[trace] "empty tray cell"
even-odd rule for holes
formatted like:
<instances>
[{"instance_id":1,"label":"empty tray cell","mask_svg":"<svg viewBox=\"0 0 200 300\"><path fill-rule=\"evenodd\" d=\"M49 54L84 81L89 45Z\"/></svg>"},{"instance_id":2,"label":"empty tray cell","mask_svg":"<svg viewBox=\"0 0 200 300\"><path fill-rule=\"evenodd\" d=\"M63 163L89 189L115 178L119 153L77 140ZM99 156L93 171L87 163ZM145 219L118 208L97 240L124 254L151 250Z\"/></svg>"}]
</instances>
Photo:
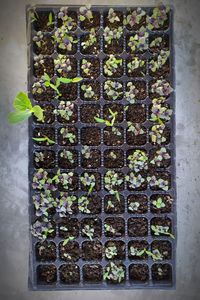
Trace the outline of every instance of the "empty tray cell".
<instances>
[{"instance_id":1,"label":"empty tray cell","mask_svg":"<svg viewBox=\"0 0 200 300\"><path fill-rule=\"evenodd\" d=\"M100 117L101 110L100 112L100 106L95 104L85 104L81 106L80 110L80 114L81 122L86 123L96 123L95 117Z\"/></svg>"},{"instance_id":2,"label":"empty tray cell","mask_svg":"<svg viewBox=\"0 0 200 300\"><path fill-rule=\"evenodd\" d=\"M99 150L95 149L91 149L87 146L83 146L81 152L81 164L83 168L90 169L99 168L101 165L101 152Z\"/></svg>"},{"instance_id":3,"label":"empty tray cell","mask_svg":"<svg viewBox=\"0 0 200 300\"><path fill-rule=\"evenodd\" d=\"M122 127L118 126L108 126L104 128L104 144L108 146L119 146L123 144L124 140L124 131Z\"/></svg>"},{"instance_id":4,"label":"empty tray cell","mask_svg":"<svg viewBox=\"0 0 200 300\"><path fill-rule=\"evenodd\" d=\"M140 218L129 218L128 221L128 235L131 237L142 237L147 236L148 232L148 220L146 218L142 218L142 217Z\"/></svg>"},{"instance_id":5,"label":"empty tray cell","mask_svg":"<svg viewBox=\"0 0 200 300\"><path fill-rule=\"evenodd\" d=\"M167 264L154 264L151 269L152 273L152 279L154 283L158 282L159 284L161 281L167 283L171 283L172 279L172 272L171 265Z\"/></svg>"},{"instance_id":6,"label":"empty tray cell","mask_svg":"<svg viewBox=\"0 0 200 300\"><path fill-rule=\"evenodd\" d=\"M74 264L65 264L61 266L60 266L59 270L60 282L63 284L76 284L80 282L80 269L78 265Z\"/></svg>"},{"instance_id":7,"label":"empty tray cell","mask_svg":"<svg viewBox=\"0 0 200 300\"><path fill-rule=\"evenodd\" d=\"M146 106L143 104L131 104L133 105L129 105L127 110L126 113L126 118L128 122L137 123L144 123L146 120Z\"/></svg>"},{"instance_id":8,"label":"empty tray cell","mask_svg":"<svg viewBox=\"0 0 200 300\"><path fill-rule=\"evenodd\" d=\"M64 217L61 222L58 225L58 229L59 237L63 238L64 239L69 239L67 238L71 237L75 238L79 236L79 223L77 218L68 218L64 219Z\"/></svg>"},{"instance_id":9,"label":"empty tray cell","mask_svg":"<svg viewBox=\"0 0 200 300\"><path fill-rule=\"evenodd\" d=\"M124 219L119 217L114 217L116 218L108 217L110 218L106 218L104 222L104 227L105 235L108 237L123 237L125 233L125 223Z\"/></svg>"},{"instance_id":10,"label":"empty tray cell","mask_svg":"<svg viewBox=\"0 0 200 300\"><path fill-rule=\"evenodd\" d=\"M39 261L45 262L54 261L56 260L56 244L54 242L50 241L46 241L42 242L38 242L35 247L36 255L36 259Z\"/></svg>"},{"instance_id":11,"label":"empty tray cell","mask_svg":"<svg viewBox=\"0 0 200 300\"><path fill-rule=\"evenodd\" d=\"M147 283L149 279L149 268L147 264L131 264L129 267L129 279L135 283L139 284L140 283Z\"/></svg>"},{"instance_id":12,"label":"empty tray cell","mask_svg":"<svg viewBox=\"0 0 200 300\"><path fill-rule=\"evenodd\" d=\"M57 270L55 265L39 265L37 268L37 280L38 284L55 284L55 283L57 280Z\"/></svg>"},{"instance_id":13,"label":"empty tray cell","mask_svg":"<svg viewBox=\"0 0 200 300\"><path fill-rule=\"evenodd\" d=\"M59 99L59 100L66 101L72 101L76 100L77 96L78 87L76 83L69 83L67 84L61 83L58 89L59 89L59 94L60 92Z\"/></svg>"},{"instance_id":14,"label":"empty tray cell","mask_svg":"<svg viewBox=\"0 0 200 300\"><path fill-rule=\"evenodd\" d=\"M83 145L92 146L98 146L101 142L101 132L100 128L94 127L85 127L81 129L81 142Z\"/></svg>"},{"instance_id":15,"label":"empty tray cell","mask_svg":"<svg viewBox=\"0 0 200 300\"><path fill-rule=\"evenodd\" d=\"M85 260L89 261L92 260L100 260L102 259L103 249L102 243L99 241L86 241L82 243L82 259Z\"/></svg>"},{"instance_id":16,"label":"empty tray cell","mask_svg":"<svg viewBox=\"0 0 200 300\"><path fill-rule=\"evenodd\" d=\"M87 264L83 266L82 270L83 274L83 278L86 283L88 282L93 283L97 283L102 281L103 279L103 269L101 265L97 264Z\"/></svg>"}]
</instances>

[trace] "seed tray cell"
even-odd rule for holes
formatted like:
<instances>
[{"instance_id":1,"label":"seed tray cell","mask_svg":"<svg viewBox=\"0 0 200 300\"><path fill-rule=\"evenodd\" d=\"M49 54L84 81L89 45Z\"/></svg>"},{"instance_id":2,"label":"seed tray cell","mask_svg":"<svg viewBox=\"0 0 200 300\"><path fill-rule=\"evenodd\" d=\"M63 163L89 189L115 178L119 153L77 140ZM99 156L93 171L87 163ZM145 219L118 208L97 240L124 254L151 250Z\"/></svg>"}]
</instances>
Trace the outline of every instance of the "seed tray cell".
<instances>
[{"instance_id":1,"label":"seed tray cell","mask_svg":"<svg viewBox=\"0 0 200 300\"><path fill-rule=\"evenodd\" d=\"M122 23L127 14L127 7L112 6L122 24L118 26L116 22L109 23L107 17L110 6L92 6L97 40L95 46L84 50L82 42L86 42L93 24L87 20L81 22L79 18L79 6L68 6L68 14L75 22L68 34L78 40L73 45L71 50L60 49L52 37L63 24L58 16L61 6L36 5L27 9L28 59L28 94L34 105L40 105L44 110L44 124L33 117L29 122L29 206L30 228L37 220L41 221L41 215L36 214L33 199L40 198L44 190L36 185L32 185L34 175L42 168L51 179L59 172L68 174L72 173L72 180L67 188L60 183L55 183L52 197L56 199L74 197L73 203L61 218L54 206L48 210L48 218L54 231L50 233L45 241L41 241L30 233L29 278L29 289L34 290L119 289L175 289L176 269L175 257L176 251L176 241L170 235L162 234L158 235L152 230L152 226L169 226L169 232L177 238L176 221L175 144L175 92L171 93L164 103L165 107L172 110L171 118L157 122L152 119L152 100L160 97L151 87L160 79L167 80L175 90L173 31L173 8L168 12L168 20L160 30L148 30L147 49L143 51L132 51L128 44L130 38L136 35L141 26L147 26L145 16L133 28ZM45 71L53 80L59 77L73 78L77 76L83 78L81 82L65 84L61 83L58 89L61 94L58 98L57 93L48 86L41 94L33 94L33 84L40 81ZM148 169L139 170L135 175L141 175L144 179L140 186L132 186L128 179L133 171L128 158L136 151L143 151L149 158ZM107 25L113 30L122 25L123 33L118 44L107 45L103 33ZM123 180L117 188L118 196L110 194L105 182L107 171L115 172ZM151 72L151 59L156 60L163 49L171 51L164 68L155 72ZM104 279L104 275L113 262L125 274L120 282L113 279ZM122 63L112 75L105 74L104 65L113 53L117 59L122 59ZM68 73L56 71L55 60L62 54L72 63L72 68ZM163 134L165 138L159 146L152 140L152 131L155 126L161 126L166 123ZM169 158L155 165L150 163L156 156L156 151L165 146ZM88 196L88 186L83 184L82 178L85 173L94 176L97 182ZM70 101L73 114L68 119L58 114L59 104L68 105ZM169 180L169 189L165 191L147 178L154 175L164 181ZM152 251L158 250L163 257L159 260L154 260L146 253L139 255L131 249ZM95 117L112 121L110 110L117 113L114 129L110 126L96 121ZM114 90L120 93L114 98L106 93L106 86L115 82L119 87ZM138 58L145 63L138 69L130 70L129 63ZM32 38L40 31L43 36L43 47L38 47ZM131 83L137 91L133 101L127 101ZM92 239L83 231L88 224L93 226L94 230ZM83 66L85 59L92 64L91 73L88 75ZM35 66L36 56L43 54L43 65ZM107 256L108 247L116 247L116 254L112 257ZM34 9L37 14L37 21L31 22L30 12ZM45 136L56 143L32 140ZM150 46L153 40L163 37L163 43ZM165 205L158 208L154 203L162 197ZM92 155L86 158L82 150L89 147ZM63 137L66 131L74 136L73 141ZM143 7L147 15L152 13L153 7ZM84 85L92 89L93 93L87 94L84 89ZM47 25L49 18L51 12L53 24ZM73 235L74 239L62 244ZM84 205L84 197L90 201ZM131 125L136 126L130 131ZM131 6L131 10L138 9Z\"/></svg>"}]
</instances>

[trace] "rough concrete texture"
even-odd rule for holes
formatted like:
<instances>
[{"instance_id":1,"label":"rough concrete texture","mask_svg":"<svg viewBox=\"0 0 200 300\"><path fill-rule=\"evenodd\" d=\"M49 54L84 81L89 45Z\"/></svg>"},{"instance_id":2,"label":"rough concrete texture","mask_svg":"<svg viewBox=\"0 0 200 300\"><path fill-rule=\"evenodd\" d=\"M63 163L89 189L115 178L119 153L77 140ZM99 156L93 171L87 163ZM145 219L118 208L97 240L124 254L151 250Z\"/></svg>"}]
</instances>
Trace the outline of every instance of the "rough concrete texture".
<instances>
[{"instance_id":1,"label":"rough concrete texture","mask_svg":"<svg viewBox=\"0 0 200 300\"><path fill-rule=\"evenodd\" d=\"M200 286L198 280L200 280L200 261L199 257L200 241L200 224L199 220L200 204L199 166L200 156L200 116L200 33L199 28L200 0L175 0L169 2L175 6L175 39L176 61L176 92L177 96L176 111L177 129L176 133L177 155L177 186L178 198L177 202L178 222L177 269L177 290L167 291L154 290L148 291L141 290L125 291L95 291L49 292L29 292L27 288L28 266L28 249L29 245L28 234L28 183L27 179L28 165L27 147L28 143L27 123L13 127L7 124L6 116L11 107L12 100L19 90L26 90L27 57L26 42L25 5L32 3L59 4L84 4L84 1L48 1L9 0L1 0L0 19L0 54L1 59L0 66L1 71L0 92L0 118L1 122L0 131L1 142L0 161L0 198L1 202L0 211L1 224L0 229L0 259L1 263L0 292L0 299L30 300L34 299L41 300L47 300L80 299L81 297L87 299L126 299L145 300L158 299L167 300L171 299L182 300L195 300L199 299ZM157 1L118 0L108 2L111 4L154 5ZM91 1L92 4L109 4L106 0Z\"/></svg>"}]
</instances>

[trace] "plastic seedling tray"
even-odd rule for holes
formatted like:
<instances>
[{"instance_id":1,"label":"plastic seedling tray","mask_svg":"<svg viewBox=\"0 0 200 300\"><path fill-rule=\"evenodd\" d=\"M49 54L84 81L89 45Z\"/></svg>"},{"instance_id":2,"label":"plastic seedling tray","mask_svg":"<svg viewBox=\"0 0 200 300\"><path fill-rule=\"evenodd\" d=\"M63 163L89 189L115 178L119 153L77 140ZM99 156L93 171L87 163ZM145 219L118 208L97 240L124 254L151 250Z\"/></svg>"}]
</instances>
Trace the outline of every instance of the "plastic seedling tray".
<instances>
[{"instance_id":1,"label":"plastic seedling tray","mask_svg":"<svg viewBox=\"0 0 200 300\"><path fill-rule=\"evenodd\" d=\"M130 53L127 47L127 41L130 35L134 35L136 31L129 31L123 23L122 52L113 53L123 60L123 75L119 77L106 77L103 71L104 60L109 57L104 51L103 32L107 13L110 7L102 6L93 6L91 10L100 13L100 25L98 30L99 38L98 45L100 49L98 54L83 55L81 45L81 38L87 33L81 27L80 21L77 16L77 27L73 33L77 38L76 50L74 54L67 54L67 57L73 58L77 66L76 76L81 76L81 59L86 58L94 59L99 61L99 74L96 79L84 78L82 82L75 84L77 88L77 94L74 101L77 109L77 118L74 123L61 123L57 115L53 116L53 121L48 123L40 123L35 119L31 119L29 123L29 170L30 200L29 205L30 227L37 219L32 198L37 192L32 186L33 177L38 168L34 162L35 153L42 151L51 151L52 164L50 168L44 170L51 174L55 174L59 168L63 172L74 172L78 178L73 190L68 193L79 197L88 193L83 189L79 178L83 172L95 172L99 174L99 184L98 191L93 190L92 197L98 197L100 204L93 213L87 214L82 213L78 210L64 218L67 225L74 218L73 228L79 227L75 241L78 251L78 256L70 261L66 254L62 256L60 244L64 239L60 233L59 227L62 220L54 213L52 217L55 223L55 235L48 237L45 243L50 243L52 252L49 257L41 258L38 248L40 241L30 233L31 244L30 249L29 280L29 288L33 290L111 289L168 289L175 288L175 253L177 236L176 231L176 218L175 201L176 197L175 174L175 96L173 91L167 100L167 103L173 111L171 119L166 123L170 134L169 143L164 145L171 153L170 164L164 168L157 168L153 171L168 172L171 183L169 191L153 190L148 183L140 190L131 190L125 181L122 191L119 191L121 199L121 208L116 212L108 209L106 200L109 194L104 185L104 175L109 170L120 172L125 176L130 172L127 162L127 155L137 149L144 150L149 156L156 147L152 144L149 135L151 126L156 124L150 120L150 112L152 101L150 90L152 80L156 80L149 73L149 61L153 56L149 44L154 37L163 36L169 40L170 58L169 56L170 72L165 78L175 89L174 68L173 25L173 12L170 8L169 17L169 27L164 30L149 31L148 49L141 54L146 63L143 76L137 77L128 77L126 60L130 58ZM118 112L122 111L122 116L118 125L122 133L122 139L121 144L109 145L109 138L105 140L105 124L83 122L83 118L88 118L87 109L83 113L84 105L98 105L97 109L100 117L105 119L105 107L114 103L119 106ZM59 104L60 99L56 99L56 91L51 99L46 98L41 101L37 101L32 93L32 84L41 78L35 74L34 67L35 46L32 38L36 34L37 26L30 19L30 12L33 8L28 6L27 11L28 57L28 86L29 96L34 104L52 105L53 109ZM110 260L105 257L105 246L108 241L117 242L122 253L112 260L123 265L125 272L125 278L119 283L113 283L103 279L103 273ZM98 244L101 250L99 256L92 260L88 259L88 245L89 239L81 234L81 225L87 217L99 220L101 234L92 240ZM91 133L91 129L97 128L100 132L94 133L93 137L99 134L97 145L89 145L93 149L98 150L98 157L93 160L98 164L85 169L83 162L82 143L85 137L84 129L87 128L86 137ZM154 261L150 256L130 257L130 245L138 245L142 240L149 250L161 241L167 248L166 256L161 260ZM136 99L134 104L139 109L137 113L124 108L129 104L125 98L128 81L142 82L146 96L143 100ZM144 143L134 144L128 143L129 139L127 131L128 123L132 117L146 129L144 136ZM105 99L104 88L105 81L110 79L120 82L123 88L123 96L121 100L109 101ZM152 234L151 227L156 217L165 220L171 220L171 232L175 235L175 239L166 236L156 236ZM100 93L98 100L88 101L82 98L81 86L84 82L88 83L97 82ZM74 168L63 169L60 165L59 154L63 149L76 151L77 162ZM76 128L77 142L74 146L61 145L59 129L63 127ZM46 31L44 35L51 36L59 26L58 13L62 6L34 6L38 15L42 12L52 12L55 23L51 32ZM122 232L117 236L108 237L104 225L111 218L121 218L122 226ZM157 194L171 197L174 201L168 210L157 210L152 208L152 200ZM56 144L47 146L33 141L32 137L38 137L34 133L44 128L47 128L47 136L51 130ZM109 168L105 164L106 150L119 150L120 164L115 168ZM130 199L139 199L142 194L144 211L129 211L128 206ZM58 53L58 49L55 43L52 53L44 57L56 59ZM127 7L112 6L114 10L122 13L125 19ZM145 229L145 234L137 234L137 229L141 221ZM69 11L73 11L78 16L79 6L68 6ZM147 14L152 11L153 7L143 7ZM136 228L132 233L131 224L136 222ZM53 196L58 197L60 192L59 187ZM71 274L72 280L66 280L66 274ZM50 281L44 279L48 272ZM158 272L164 272L160 278ZM59 75L54 69L54 76ZM68 101L73 90L69 92Z\"/></svg>"}]
</instances>

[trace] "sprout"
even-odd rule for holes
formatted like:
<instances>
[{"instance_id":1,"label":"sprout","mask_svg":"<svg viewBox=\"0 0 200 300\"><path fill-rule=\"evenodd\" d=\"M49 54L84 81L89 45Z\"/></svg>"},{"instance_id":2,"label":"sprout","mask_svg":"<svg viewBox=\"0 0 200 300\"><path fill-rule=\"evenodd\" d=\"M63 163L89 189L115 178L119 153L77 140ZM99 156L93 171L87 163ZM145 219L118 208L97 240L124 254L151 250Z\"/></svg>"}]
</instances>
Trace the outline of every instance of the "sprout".
<instances>
[{"instance_id":1,"label":"sprout","mask_svg":"<svg viewBox=\"0 0 200 300\"><path fill-rule=\"evenodd\" d=\"M153 102L153 104L151 108L151 118L150 120L154 122L160 122L158 123L162 124L162 121L169 121L171 117L173 111L167 107L157 102L155 98L152 102Z\"/></svg>"},{"instance_id":2,"label":"sprout","mask_svg":"<svg viewBox=\"0 0 200 300\"><path fill-rule=\"evenodd\" d=\"M41 240L44 240L48 238L49 234L50 234L55 231L51 223L48 221L43 220L42 222L41 222L37 220L31 227L31 232L33 236Z\"/></svg>"},{"instance_id":3,"label":"sprout","mask_svg":"<svg viewBox=\"0 0 200 300\"><path fill-rule=\"evenodd\" d=\"M55 41L58 45L58 48L69 51L73 50L72 49L73 44L77 43L78 41L71 35L69 35L67 30L65 26L63 25L55 31L55 33L53 37Z\"/></svg>"},{"instance_id":4,"label":"sprout","mask_svg":"<svg viewBox=\"0 0 200 300\"><path fill-rule=\"evenodd\" d=\"M66 213L71 214L73 213L72 208L72 206L77 199L76 196L72 195L70 195L66 192L61 192L60 194L60 198L58 199L57 197L55 205L56 211L59 215L61 217L66 217Z\"/></svg>"},{"instance_id":5,"label":"sprout","mask_svg":"<svg viewBox=\"0 0 200 300\"><path fill-rule=\"evenodd\" d=\"M89 202L90 204L88 197L87 197L83 195L78 199L78 203L79 211L83 212L81 213L85 213L89 214L91 212L88 208Z\"/></svg>"},{"instance_id":6,"label":"sprout","mask_svg":"<svg viewBox=\"0 0 200 300\"><path fill-rule=\"evenodd\" d=\"M81 183L86 187L89 187L88 194L88 195L92 193L93 189L94 188L96 183L96 179L94 174L90 174L90 176L86 171L80 178Z\"/></svg>"},{"instance_id":7,"label":"sprout","mask_svg":"<svg viewBox=\"0 0 200 300\"><path fill-rule=\"evenodd\" d=\"M169 184L168 180L165 180L161 178L156 178L156 177L154 174L153 176L149 176L148 175L147 180L149 183L150 187L155 187L161 189L165 191L168 191L169 189Z\"/></svg>"},{"instance_id":8,"label":"sprout","mask_svg":"<svg viewBox=\"0 0 200 300\"><path fill-rule=\"evenodd\" d=\"M108 170L110 171L107 171L104 177L105 190L106 189L107 189L111 195L115 194L118 200L119 202L120 200L119 194L117 189L123 184L123 178L120 178L120 175L114 171L112 170Z\"/></svg>"},{"instance_id":9,"label":"sprout","mask_svg":"<svg viewBox=\"0 0 200 300\"><path fill-rule=\"evenodd\" d=\"M46 89L45 82L43 79L39 79L41 80L35 82L32 86L32 93L33 95L37 94L41 95Z\"/></svg>"},{"instance_id":10,"label":"sprout","mask_svg":"<svg viewBox=\"0 0 200 300\"><path fill-rule=\"evenodd\" d=\"M167 235L174 239L175 238L174 235L169 232L169 226L152 225L151 225L151 229L154 233L154 235L159 236L160 234L165 235Z\"/></svg>"},{"instance_id":11,"label":"sprout","mask_svg":"<svg viewBox=\"0 0 200 300\"><path fill-rule=\"evenodd\" d=\"M157 55L157 59L155 61L154 59L150 60L149 65L150 70L154 73L158 70L162 68L163 65L165 65L169 57L170 53L170 51L167 51L161 50L158 56Z\"/></svg>"},{"instance_id":12,"label":"sprout","mask_svg":"<svg viewBox=\"0 0 200 300\"><path fill-rule=\"evenodd\" d=\"M117 157L117 156L112 150L109 154L110 157L115 160Z\"/></svg>"},{"instance_id":13,"label":"sprout","mask_svg":"<svg viewBox=\"0 0 200 300\"><path fill-rule=\"evenodd\" d=\"M145 133L143 129L142 128L140 123L137 123L133 124L133 123L129 121L128 123L127 121L128 127L128 132L133 132L135 136L141 135Z\"/></svg>"},{"instance_id":14,"label":"sprout","mask_svg":"<svg viewBox=\"0 0 200 300\"><path fill-rule=\"evenodd\" d=\"M39 65L42 65L44 68L44 55L40 54L38 55L34 55L34 59L33 57L34 61L34 67L39 67Z\"/></svg>"},{"instance_id":15,"label":"sprout","mask_svg":"<svg viewBox=\"0 0 200 300\"><path fill-rule=\"evenodd\" d=\"M84 98L90 99L94 97L95 93L91 85L87 84L82 84L81 86L81 90L84 91Z\"/></svg>"},{"instance_id":16,"label":"sprout","mask_svg":"<svg viewBox=\"0 0 200 300\"><path fill-rule=\"evenodd\" d=\"M51 191L47 190L46 189L44 193L36 194L35 196L34 194L32 198L35 209L35 213L37 217L43 216L48 217L48 210L54 206L54 198L52 196Z\"/></svg>"},{"instance_id":17,"label":"sprout","mask_svg":"<svg viewBox=\"0 0 200 300\"><path fill-rule=\"evenodd\" d=\"M93 64L85 59L82 59L81 68L83 72L87 75L91 74L90 73L90 69L92 65Z\"/></svg>"},{"instance_id":18,"label":"sprout","mask_svg":"<svg viewBox=\"0 0 200 300\"><path fill-rule=\"evenodd\" d=\"M43 152L35 152L35 155L34 160L36 163L43 162L44 162L44 159L45 157Z\"/></svg>"},{"instance_id":19,"label":"sprout","mask_svg":"<svg viewBox=\"0 0 200 300\"><path fill-rule=\"evenodd\" d=\"M112 259L113 257L117 255L117 248L114 244L114 246L110 246L106 247L105 251L105 255L108 259Z\"/></svg>"},{"instance_id":20,"label":"sprout","mask_svg":"<svg viewBox=\"0 0 200 300\"><path fill-rule=\"evenodd\" d=\"M54 63L55 67L56 70L59 74L63 72L66 73L70 72L72 69L71 60L64 55L60 54L58 54L57 58L54 59Z\"/></svg>"},{"instance_id":21,"label":"sprout","mask_svg":"<svg viewBox=\"0 0 200 300\"><path fill-rule=\"evenodd\" d=\"M128 209L133 212L137 211L140 205L140 203L138 202L132 202L128 205Z\"/></svg>"},{"instance_id":22,"label":"sprout","mask_svg":"<svg viewBox=\"0 0 200 300\"><path fill-rule=\"evenodd\" d=\"M158 37L153 40L152 41L150 44L150 48L156 47L160 47L162 44L163 38L162 37Z\"/></svg>"},{"instance_id":23,"label":"sprout","mask_svg":"<svg viewBox=\"0 0 200 300\"><path fill-rule=\"evenodd\" d=\"M163 148L158 149L155 154L153 159L149 162L152 164L158 166L156 167L160 167L161 166L161 162L164 160L166 160L170 159L170 155L168 153L166 148L165 147L161 147Z\"/></svg>"},{"instance_id":24,"label":"sprout","mask_svg":"<svg viewBox=\"0 0 200 300\"><path fill-rule=\"evenodd\" d=\"M106 61L105 60L104 69L104 73L109 76L111 76L118 70L119 66L122 66L122 59L117 59L112 53Z\"/></svg>"},{"instance_id":25,"label":"sprout","mask_svg":"<svg viewBox=\"0 0 200 300\"><path fill-rule=\"evenodd\" d=\"M136 96L138 95L139 91L133 83L134 82L128 82L127 85L127 91L125 92L125 96L127 101L132 104L135 103Z\"/></svg>"},{"instance_id":26,"label":"sprout","mask_svg":"<svg viewBox=\"0 0 200 300\"><path fill-rule=\"evenodd\" d=\"M167 20L168 18L168 14L170 10L170 7L168 6L161 5L159 6L154 8L151 16L147 16L147 25L148 29L152 30L159 29L162 27Z\"/></svg>"},{"instance_id":27,"label":"sprout","mask_svg":"<svg viewBox=\"0 0 200 300\"><path fill-rule=\"evenodd\" d=\"M70 133L68 128L63 128L65 127L61 128L60 132L64 139L70 140L68 141L72 144L75 143L76 139L76 135L72 133Z\"/></svg>"},{"instance_id":28,"label":"sprout","mask_svg":"<svg viewBox=\"0 0 200 300\"><path fill-rule=\"evenodd\" d=\"M81 22L87 19L88 21L92 22L93 20L93 16L92 12L90 8L91 8L91 5L85 5L87 6L80 7L79 10L80 15L79 17Z\"/></svg>"},{"instance_id":29,"label":"sprout","mask_svg":"<svg viewBox=\"0 0 200 300\"><path fill-rule=\"evenodd\" d=\"M110 8L108 12L108 14L107 19L108 19L110 23L119 22L120 20L120 19L117 15L113 8Z\"/></svg>"},{"instance_id":30,"label":"sprout","mask_svg":"<svg viewBox=\"0 0 200 300\"><path fill-rule=\"evenodd\" d=\"M144 255L146 250L147 249L143 249L141 250L132 246L130 248L130 255L132 256L136 256L140 257Z\"/></svg>"},{"instance_id":31,"label":"sprout","mask_svg":"<svg viewBox=\"0 0 200 300\"><path fill-rule=\"evenodd\" d=\"M83 229L82 230L83 235L84 233L92 242L94 235L94 228L90 225L85 225Z\"/></svg>"},{"instance_id":32,"label":"sprout","mask_svg":"<svg viewBox=\"0 0 200 300\"><path fill-rule=\"evenodd\" d=\"M83 146L83 148L81 150L82 155L87 159L88 159L92 156L91 155L90 147L86 145L87 146Z\"/></svg>"},{"instance_id":33,"label":"sprout","mask_svg":"<svg viewBox=\"0 0 200 300\"><path fill-rule=\"evenodd\" d=\"M81 47L82 45L83 49L87 49L89 47L93 45L97 42L97 37L96 32L94 28L92 28L89 33L88 38L85 42L81 42Z\"/></svg>"},{"instance_id":34,"label":"sprout","mask_svg":"<svg viewBox=\"0 0 200 300\"><path fill-rule=\"evenodd\" d=\"M138 8L134 10L133 9L132 13L130 9L127 15L127 16L124 21L125 25L130 25L132 27L136 25L139 25L144 15L145 17L146 13L142 8L138 7Z\"/></svg>"},{"instance_id":35,"label":"sprout","mask_svg":"<svg viewBox=\"0 0 200 300\"><path fill-rule=\"evenodd\" d=\"M156 93L161 96L168 96L173 92L173 88L171 87L169 82L168 82L164 79L159 79L153 84L152 84L151 88L151 92L154 93Z\"/></svg>"},{"instance_id":36,"label":"sprout","mask_svg":"<svg viewBox=\"0 0 200 300\"><path fill-rule=\"evenodd\" d=\"M104 30L103 37L104 35L104 39L109 45L111 44L113 40L119 40L123 35L123 27L121 27L121 26L115 29L111 29L107 26ZM107 46L108 45L104 46L107 47Z\"/></svg>"},{"instance_id":37,"label":"sprout","mask_svg":"<svg viewBox=\"0 0 200 300\"><path fill-rule=\"evenodd\" d=\"M66 29L70 31L71 30L73 29L74 25L76 25L76 24L73 18L71 18L68 14L68 7L61 7L59 12L58 15L58 19L61 19L63 23L63 24L66 28Z\"/></svg>"},{"instance_id":38,"label":"sprout","mask_svg":"<svg viewBox=\"0 0 200 300\"><path fill-rule=\"evenodd\" d=\"M145 180L141 175L142 174L139 174L137 175L132 172L130 174L125 176L125 178L128 183L130 188L135 189L141 187L142 183L146 181Z\"/></svg>"},{"instance_id":39,"label":"sprout","mask_svg":"<svg viewBox=\"0 0 200 300\"><path fill-rule=\"evenodd\" d=\"M147 40L149 36L149 35L145 28L143 27L141 27L139 32L129 38L128 46L130 47L132 52L138 51L141 52L148 49L148 45Z\"/></svg>"},{"instance_id":40,"label":"sprout","mask_svg":"<svg viewBox=\"0 0 200 300\"><path fill-rule=\"evenodd\" d=\"M60 153L60 157L66 159L67 160L72 164L75 162L73 156L73 152L69 151L70 150L63 149Z\"/></svg>"},{"instance_id":41,"label":"sprout","mask_svg":"<svg viewBox=\"0 0 200 300\"><path fill-rule=\"evenodd\" d=\"M141 68L144 66L145 66L145 60L141 59L140 58L135 56L127 65L128 73L131 73L136 70L136 69Z\"/></svg>"},{"instance_id":42,"label":"sprout","mask_svg":"<svg viewBox=\"0 0 200 300\"><path fill-rule=\"evenodd\" d=\"M165 138L164 133L165 125L163 124L158 124L160 125L156 125L152 126L151 131L150 129L149 135L151 139L151 142L155 144L160 144L166 142L166 136Z\"/></svg>"},{"instance_id":43,"label":"sprout","mask_svg":"<svg viewBox=\"0 0 200 300\"><path fill-rule=\"evenodd\" d=\"M104 87L104 91L107 96L108 97L114 99L112 100L116 100L124 93L120 90L122 89L122 85L121 83L117 81L107 80L106 82L105 80Z\"/></svg>"},{"instance_id":44,"label":"sprout","mask_svg":"<svg viewBox=\"0 0 200 300\"><path fill-rule=\"evenodd\" d=\"M110 264L106 266L105 271L104 269L104 273L103 277L105 281L106 279L116 281L119 283L125 279L125 272L123 266L115 264L116 263L110 262Z\"/></svg>"},{"instance_id":45,"label":"sprout","mask_svg":"<svg viewBox=\"0 0 200 300\"><path fill-rule=\"evenodd\" d=\"M33 36L33 40L40 49L44 44L43 37L44 39L44 33L43 35L42 31L38 31L34 37Z\"/></svg>"},{"instance_id":46,"label":"sprout","mask_svg":"<svg viewBox=\"0 0 200 300\"><path fill-rule=\"evenodd\" d=\"M55 191L56 189L57 188L53 185L53 181L49 176L48 172L41 168L34 173L32 187L34 188L32 189L44 190L48 190Z\"/></svg>"},{"instance_id":47,"label":"sprout","mask_svg":"<svg viewBox=\"0 0 200 300\"><path fill-rule=\"evenodd\" d=\"M128 167L131 169L133 169L133 171L138 172L142 170L144 170L148 169L148 157L146 153L144 151L140 150L134 150L132 154L128 156L128 162L129 160Z\"/></svg>"},{"instance_id":48,"label":"sprout","mask_svg":"<svg viewBox=\"0 0 200 300\"><path fill-rule=\"evenodd\" d=\"M65 173L61 173L60 170L58 170L56 175L54 176L52 180L55 181L56 184L58 184L62 185L63 188L67 190L68 189L71 184L72 186L74 173L72 172Z\"/></svg>"},{"instance_id":49,"label":"sprout","mask_svg":"<svg viewBox=\"0 0 200 300\"><path fill-rule=\"evenodd\" d=\"M104 224L105 231L109 233L114 234L116 233L116 229L111 225L107 224Z\"/></svg>"},{"instance_id":50,"label":"sprout","mask_svg":"<svg viewBox=\"0 0 200 300\"><path fill-rule=\"evenodd\" d=\"M72 116L73 116L74 104L72 102L68 101L67 102L65 101L60 101L58 105L57 109L54 110L54 114L57 115L66 120L69 121Z\"/></svg>"},{"instance_id":51,"label":"sprout","mask_svg":"<svg viewBox=\"0 0 200 300\"><path fill-rule=\"evenodd\" d=\"M159 209L164 208L166 206L161 197L160 197L156 200L155 200L152 202L155 207Z\"/></svg>"},{"instance_id":52,"label":"sprout","mask_svg":"<svg viewBox=\"0 0 200 300\"><path fill-rule=\"evenodd\" d=\"M112 132L114 135L121 136L122 134L118 128L113 126L112 128Z\"/></svg>"}]
</instances>

